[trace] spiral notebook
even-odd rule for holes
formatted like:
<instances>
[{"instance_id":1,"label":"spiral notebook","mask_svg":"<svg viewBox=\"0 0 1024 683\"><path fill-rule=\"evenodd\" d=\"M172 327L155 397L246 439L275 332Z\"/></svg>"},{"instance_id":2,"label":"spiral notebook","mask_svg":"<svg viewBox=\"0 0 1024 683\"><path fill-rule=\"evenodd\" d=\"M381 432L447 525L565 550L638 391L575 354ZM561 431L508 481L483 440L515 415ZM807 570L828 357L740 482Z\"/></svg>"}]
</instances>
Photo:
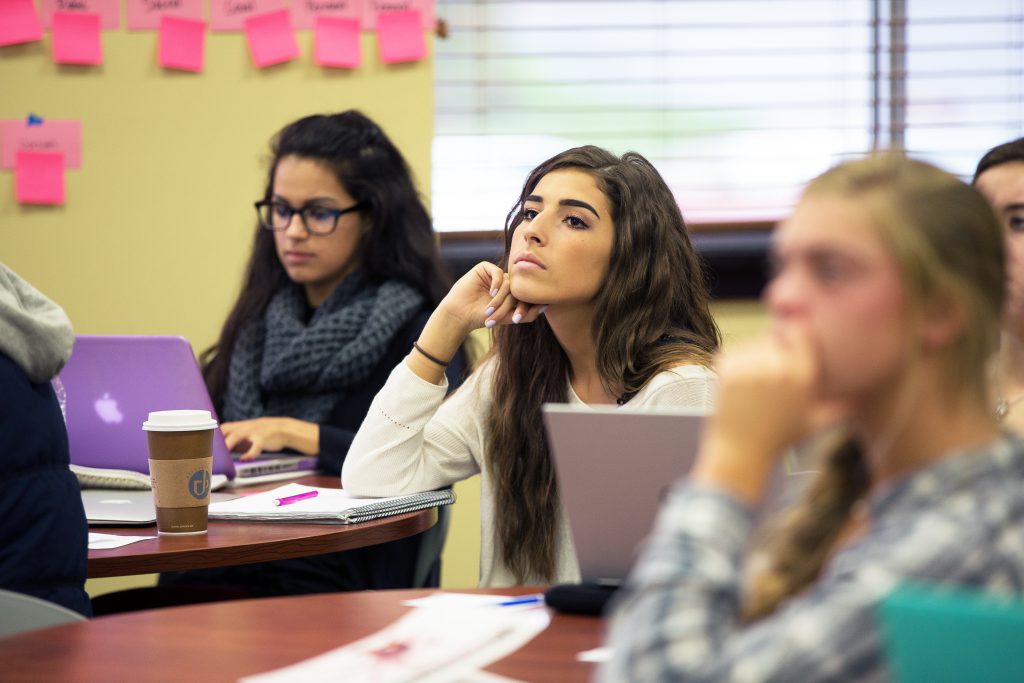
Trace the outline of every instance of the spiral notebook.
<instances>
[{"instance_id":1,"label":"spiral notebook","mask_svg":"<svg viewBox=\"0 0 1024 683\"><path fill-rule=\"evenodd\" d=\"M271 490L238 498L226 502L210 504L209 519L240 521L254 521L352 524L454 503L455 497L452 489L444 489L391 498L357 498L340 489L313 487L292 483ZM315 491L316 496L285 505L277 505L276 500Z\"/></svg>"}]
</instances>

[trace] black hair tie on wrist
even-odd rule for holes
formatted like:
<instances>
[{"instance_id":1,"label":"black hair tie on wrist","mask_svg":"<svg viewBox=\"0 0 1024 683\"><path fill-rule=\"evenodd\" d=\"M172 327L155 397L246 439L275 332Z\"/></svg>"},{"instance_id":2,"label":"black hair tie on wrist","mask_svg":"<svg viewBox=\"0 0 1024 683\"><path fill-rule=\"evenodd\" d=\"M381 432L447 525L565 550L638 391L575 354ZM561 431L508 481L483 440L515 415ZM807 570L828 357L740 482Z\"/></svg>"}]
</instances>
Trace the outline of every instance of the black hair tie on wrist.
<instances>
[{"instance_id":1,"label":"black hair tie on wrist","mask_svg":"<svg viewBox=\"0 0 1024 683\"><path fill-rule=\"evenodd\" d=\"M443 361L431 354L425 351L418 343L414 341L413 344L413 348L417 351L423 356L430 361L442 367L447 367L449 364L449 362Z\"/></svg>"}]
</instances>

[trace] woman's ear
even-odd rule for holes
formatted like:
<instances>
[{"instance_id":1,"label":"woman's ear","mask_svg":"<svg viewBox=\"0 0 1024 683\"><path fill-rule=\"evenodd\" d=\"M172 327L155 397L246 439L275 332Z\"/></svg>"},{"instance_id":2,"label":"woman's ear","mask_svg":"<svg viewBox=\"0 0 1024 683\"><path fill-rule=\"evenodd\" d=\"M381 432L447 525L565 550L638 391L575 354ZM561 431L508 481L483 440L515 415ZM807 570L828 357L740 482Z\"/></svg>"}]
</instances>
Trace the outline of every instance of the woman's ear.
<instances>
[{"instance_id":1,"label":"woman's ear","mask_svg":"<svg viewBox=\"0 0 1024 683\"><path fill-rule=\"evenodd\" d=\"M924 317L922 333L922 348L927 351L937 351L947 348L960 336L966 326L966 316L961 305L947 296L933 302L927 306Z\"/></svg>"}]
</instances>

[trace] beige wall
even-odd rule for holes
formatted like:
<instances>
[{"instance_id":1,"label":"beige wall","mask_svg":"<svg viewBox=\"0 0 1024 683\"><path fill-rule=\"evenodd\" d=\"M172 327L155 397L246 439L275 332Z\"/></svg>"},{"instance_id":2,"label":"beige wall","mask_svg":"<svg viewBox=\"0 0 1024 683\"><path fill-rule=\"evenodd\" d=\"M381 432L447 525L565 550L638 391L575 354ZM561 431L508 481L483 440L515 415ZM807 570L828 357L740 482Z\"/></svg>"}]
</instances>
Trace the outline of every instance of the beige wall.
<instances>
[{"instance_id":1,"label":"beige wall","mask_svg":"<svg viewBox=\"0 0 1024 683\"><path fill-rule=\"evenodd\" d=\"M302 59L261 71L252 67L242 34L207 34L205 74L162 71L155 63L156 33L103 32L105 64L97 68L57 66L51 62L49 41L0 49L0 118L21 118L31 112L50 118L77 118L83 121L83 168L66 172L67 204L61 207L22 207L13 202L13 173L0 172L0 259L65 307L79 333L156 333L185 335L198 351L212 343L236 294L255 221L252 202L262 196L268 138L283 125L304 114L360 108L380 123L406 155L425 196L429 196L430 149L433 126L433 63L387 66L377 63L375 37L363 35L364 67L351 72L319 68L311 61L312 32L298 33Z\"/></svg>"},{"instance_id":2,"label":"beige wall","mask_svg":"<svg viewBox=\"0 0 1024 683\"><path fill-rule=\"evenodd\" d=\"M152 33L127 33L123 31L104 32L105 65L98 68L57 67L51 62L48 42L0 49L0 118L21 118L32 112L47 118L77 118L83 121L83 166L66 174L67 204L61 207L22 207L13 202L13 173L0 171L0 259L65 307L79 333L144 334L181 334L199 351L213 342L237 290L255 219L250 204L262 193L268 137L286 123L304 114L359 108L378 121L406 154L425 197L429 195L430 149L433 127L433 73L430 61L388 68L377 62L374 36L363 36L364 67L352 72L325 70L310 63L311 34L300 32L301 60L260 71L251 67L242 35L208 34L205 74L196 75L162 71L155 64L156 36ZM479 546L479 483L474 480L456 486L458 498L444 560L443 583L450 588L477 584ZM739 301L715 306L728 342L750 334L764 326L758 304ZM152 578L91 581L88 588L95 594L133 583L151 583Z\"/></svg>"}]
</instances>

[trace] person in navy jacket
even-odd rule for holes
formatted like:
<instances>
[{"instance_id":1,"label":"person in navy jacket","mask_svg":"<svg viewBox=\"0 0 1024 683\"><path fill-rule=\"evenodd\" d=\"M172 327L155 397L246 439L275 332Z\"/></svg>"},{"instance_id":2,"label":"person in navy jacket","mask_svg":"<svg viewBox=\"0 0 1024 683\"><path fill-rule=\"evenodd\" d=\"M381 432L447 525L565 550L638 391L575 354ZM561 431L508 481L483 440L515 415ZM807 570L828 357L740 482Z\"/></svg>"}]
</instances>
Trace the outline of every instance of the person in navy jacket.
<instances>
[{"instance_id":1,"label":"person in navy jacket","mask_svg":"<svg viewBox=\"0 0 1024 683\"><path fill-rule=\"evenodd\" d=\"M70 322L62 309L0 262L0 457L3 463L0 478L0 588L41 598L91 616L90 600L84 589L87 571L88 528L76 478L69 469L68 440L62 413L51 382L70 356L74 336Z\"/></svg>"}]
</instances>

